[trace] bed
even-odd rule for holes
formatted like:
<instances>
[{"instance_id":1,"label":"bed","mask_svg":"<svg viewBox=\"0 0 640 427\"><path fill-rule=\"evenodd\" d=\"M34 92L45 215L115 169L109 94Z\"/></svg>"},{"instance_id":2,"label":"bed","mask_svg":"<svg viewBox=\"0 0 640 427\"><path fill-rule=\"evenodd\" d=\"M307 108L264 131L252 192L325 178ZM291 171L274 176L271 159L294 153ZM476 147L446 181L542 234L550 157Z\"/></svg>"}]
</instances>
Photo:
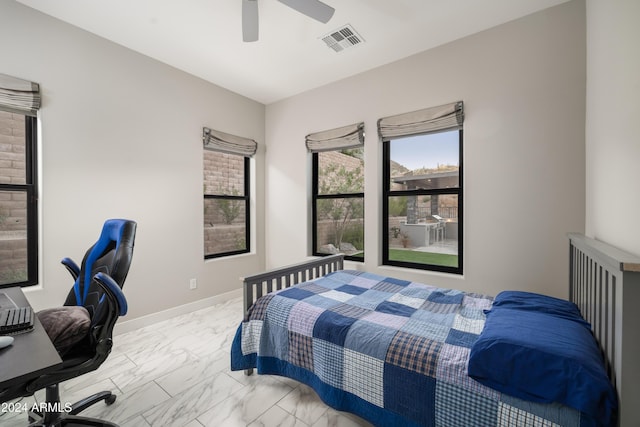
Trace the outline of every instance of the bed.
<instances>
[{"instance_id":1,"label":"bed","mask_svg":"<svg viewBox=\"0 0 640 427\"><path fill-rule=\"evenodd\" d=\"M632 354L640 350L633 329L640 317L633 309L622 310L640 298L640 259L582 235L570 233L569 301L523 292L504 292L495 297L440 288L354 270L345 270L341 255L326 257L244 278L245 320L239 325L231 350L231 369L290 377L312 387L328 406L354 413L376 425L429 426L562 426L639 425L640 411L631 403L639 394L638 371Z\"/></svg>"}]
</instances>

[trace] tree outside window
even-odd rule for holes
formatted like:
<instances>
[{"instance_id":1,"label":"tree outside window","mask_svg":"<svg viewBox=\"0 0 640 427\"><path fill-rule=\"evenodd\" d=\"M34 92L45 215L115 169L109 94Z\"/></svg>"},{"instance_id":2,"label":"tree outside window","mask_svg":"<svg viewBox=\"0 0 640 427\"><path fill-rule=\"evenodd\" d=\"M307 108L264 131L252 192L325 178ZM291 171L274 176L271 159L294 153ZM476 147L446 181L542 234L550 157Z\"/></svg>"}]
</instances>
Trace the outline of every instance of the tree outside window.
<instances>
[{"instance_id":1,"label":"tree outside window","mask_svg":"<svg viewBox=\"0 0 640 427\"><path fill-rule=\"evenodd\" d=\"M314 178L313 207L313 233L314 255L320 255L339 253L344 253L347 259L364 260L364 165L362 148L356 148L321 152L313 154L313 174Z\"/></svg>"}]
</instances>

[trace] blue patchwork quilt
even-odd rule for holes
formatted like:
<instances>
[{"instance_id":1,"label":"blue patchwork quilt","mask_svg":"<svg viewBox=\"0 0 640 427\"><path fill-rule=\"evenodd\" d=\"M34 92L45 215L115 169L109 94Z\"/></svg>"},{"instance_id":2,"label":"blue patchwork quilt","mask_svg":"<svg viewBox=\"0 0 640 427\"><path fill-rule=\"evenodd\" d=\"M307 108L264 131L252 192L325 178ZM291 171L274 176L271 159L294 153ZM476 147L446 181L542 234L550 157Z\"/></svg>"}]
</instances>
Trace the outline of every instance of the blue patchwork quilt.
<instances>
[{"instance_id":1,"label":"blue patchwork quilt","mask_svg":"<svg viewBox=\"0 0 640 427\"><path fill-rule=\"evenodd\" d=\"M312 387L327 404L337 409L354 413L376 425L385 426L568 426L583 427L591 424L580 412L562 405L529 402L500 393L473 380L467 373L470 350L485 325L485 310L491 308L493 299L487 296L447 289L356 271L344 270L263 296L252 307L237 331L231 350L231 369L236 370L257 368L258 373L280 375L295 379Z\"/></svg>"}]
</instances>

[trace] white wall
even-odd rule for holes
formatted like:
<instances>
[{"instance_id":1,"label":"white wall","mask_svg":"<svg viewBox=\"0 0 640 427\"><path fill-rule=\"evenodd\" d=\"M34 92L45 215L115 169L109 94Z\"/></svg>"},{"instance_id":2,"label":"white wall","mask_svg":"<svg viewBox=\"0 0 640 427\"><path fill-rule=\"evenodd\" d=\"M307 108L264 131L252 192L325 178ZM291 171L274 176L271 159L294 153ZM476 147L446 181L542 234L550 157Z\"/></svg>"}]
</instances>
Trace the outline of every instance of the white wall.
<instances>
[{"instance_id":1,"label":"white wall","mask_svg":"<svg viewBox=\"0 0 640 427\"><path fill-rule=\"evenodd\" d=\"M567 231L584 231L585 173L584 122L585 100L585 8L583 1L574 1L523 18L414 56L267 106L266 113L266 262L269 267L297 262L310 253L309 220L309 157L304 148L304 135L364 120L366 133L365 164L365 240L366 264L352 266L374 272L460 289L495 294L503 289L527 289L562 297L567 295ZM376 120L381 117L437 105L458 100L465 101L464 148L464 277L380 266L381 148L377 135Z\"/></svg>"},{"instance_id":2,"label":"white wall","mask_svg":"<svg viewBox=\"0 0 640 427\"><path fill-rule=\"evenodd\" d=\"M125 288L131 308L128 320L238 289L238 277L261 270L265 265L276 266L299 261L309 253L309 157L304 148L304 134L364 120L366 127L366 264L350 266L444 286L495 294L505 288L535 290L557 296L566 295L566 231L584 231L585 183L584 111L585 107L585 3L577 0L271 105L266 107L10 1L0 2L0 72L36 81L43 88L41 189L42 231L41 286L28 294L36 309L60 304L72 284L59 261L64 255L80 260L89 243L95 240L105 217L128 217L139 221L134 262ZM381 152L375 129L377 118L457 100L465 101L465 275L460 277L380 266ZM261 147L254 163L254 254L204 262L202 258L201 133L202 125L256 139ZM188 291L188 280L196 276L200 289Z\"/></svg>"},{"instance_id":3,"label":"white wall","mask_svg":"<svg viewBox=\"0 0 640 427\"><path fill-rule=\"evenodd\" d=\"M128 320L240 288L239 276L263 268L263 236L259 232L252 245L257 253L205 262L203 258L202 126L256 139L262 147L253 162L257 186L254 190L254 231L263 229L264 106L11 1L1 1L0 6L0 72L39 82L43 97L41 113L41 253L40 288L29 290L29 299L36 310L63 303L72 283L60 260L67 255L80 263L85 251L98 237L104 220L113 217L129 218L139 222L132 266L125 287L130 307ZM190 291L188 285L190 277L198 280L198 290Z\"/></svg>"},{"instance_id":4,"label":"white wall","mask_svg":"<svg viewBox=\"0 0 640 427\"><path fill-rule=\"evenodd\" d=\"M640 164L640 50L637 45L640 38L640 2L633 0L596 1L587 0L587 88L586 125L586 234L640 256Z\"/></svg>"}]
</instances>

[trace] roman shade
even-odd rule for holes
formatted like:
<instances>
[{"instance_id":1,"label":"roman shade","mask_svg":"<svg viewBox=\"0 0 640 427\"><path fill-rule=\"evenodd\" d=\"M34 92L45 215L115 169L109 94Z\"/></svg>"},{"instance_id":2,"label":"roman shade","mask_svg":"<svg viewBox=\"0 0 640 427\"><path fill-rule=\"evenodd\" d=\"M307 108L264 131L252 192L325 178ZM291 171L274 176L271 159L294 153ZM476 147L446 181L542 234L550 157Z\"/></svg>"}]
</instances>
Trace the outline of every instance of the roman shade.
<instances>
[{"instance_id":1,"label":"roman shade","mask_svg":"<svg viewBox=\"0 0 640 427\"><path fill-rule=\"evenodd\" d=\"M257 152L257 142L254 140L203 127L203 140L204 148L208 150L240 155L247 157L251 157Z\"/></svg>"},{"instance_id":2,"label":"roman shade","mask_svg":"<svg viewBox=\"0 0 640 427\"><path fill-rule=\"evenodd\" d=\"M36 117L41 101L39 89L39 85L35 83L10 76L4 74L0 74L0 110L12 113L22 114Z\"/></svg>"},{"instance_id":3,"label":"roman shade","mask_svg":"<svg viewBox=\"0 0 640 427\"><path fill-rule=\"evenodd\" d=\"M345 149L346 148L362 147L364 144L364 122L359 123L324 131L310 134L305 137L307 149L311 152L318 152Z\"/></svg>"},{"instance_id":4,"label":"roman shade","mask_svg":"<svg viewBox=\"0 0 640 427\"><path fill-rule=\"evenodd\" d=\"M457 102L411 112L382 118L378 120L378 131L382 139L388 139L392 138L433 132L446 130L461 129L464 118L463 101Z\"/></svg>"}]
</instances>

